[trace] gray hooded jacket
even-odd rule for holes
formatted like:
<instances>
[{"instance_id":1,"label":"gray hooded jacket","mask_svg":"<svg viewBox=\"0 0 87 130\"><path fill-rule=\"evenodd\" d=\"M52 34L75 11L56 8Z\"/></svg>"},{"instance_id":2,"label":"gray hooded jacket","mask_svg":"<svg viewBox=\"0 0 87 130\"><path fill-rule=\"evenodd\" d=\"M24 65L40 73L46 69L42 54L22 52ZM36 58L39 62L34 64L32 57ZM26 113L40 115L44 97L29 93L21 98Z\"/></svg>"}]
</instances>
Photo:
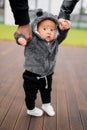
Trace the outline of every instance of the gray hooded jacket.
<instances>
[{"instance_id":1,"label":"gray hooded jacket","mask_svg":"<svg viewBox=\"0 0 87 130\"><path fill-rule=\"evenodd\" d=\"M54 72L54 69L56 61L56 57L58 50L58 45L64 40L66 36L68 31L60 31L58 28L58 33L55 39L48 44L47 43L44 39L43 40L37 32L37 27L38 23L45 19L49 19L53 20L56 24L58 27L58 21L57 16L55 16L46 12L39 12L41 13L37 13L37 17L35 19L32 24L33 37L31 41L26 45L24 54L25 56L25 69L31 72L38 74L42 76L46 76L49 75Z\"/></svg>"}]
</instances>

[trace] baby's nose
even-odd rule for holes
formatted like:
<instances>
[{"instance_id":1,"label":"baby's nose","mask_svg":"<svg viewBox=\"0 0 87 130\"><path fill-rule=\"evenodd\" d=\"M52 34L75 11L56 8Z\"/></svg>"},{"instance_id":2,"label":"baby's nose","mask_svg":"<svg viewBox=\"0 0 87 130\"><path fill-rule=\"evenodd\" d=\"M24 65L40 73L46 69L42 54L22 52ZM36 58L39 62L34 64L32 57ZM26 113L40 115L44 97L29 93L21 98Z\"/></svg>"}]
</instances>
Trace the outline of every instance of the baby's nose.
<instances>
[{"instance_id":1,"label":"baby's nose","mask_svg":"<svg viewBox=\"0 0 87 130\"><path fill-rule=\"evenodd\" d=\"M50 33L51 33L51 31L48 27L47 32Z\"/></svg>"}]
</instances>

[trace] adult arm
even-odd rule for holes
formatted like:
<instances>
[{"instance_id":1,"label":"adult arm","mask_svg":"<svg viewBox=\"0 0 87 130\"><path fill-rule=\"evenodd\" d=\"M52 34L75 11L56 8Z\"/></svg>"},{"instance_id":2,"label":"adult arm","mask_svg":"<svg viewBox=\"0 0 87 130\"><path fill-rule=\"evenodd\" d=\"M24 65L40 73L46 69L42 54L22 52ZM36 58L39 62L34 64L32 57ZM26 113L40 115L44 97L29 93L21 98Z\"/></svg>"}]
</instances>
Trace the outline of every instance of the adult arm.
<instances>
[{"instance_id":1,"label":"adult arm","mask_svg":"<svg viewBox=\"0 0 87 130\"><path fill-rule=\"evenodd\" d=\"M59 28L62 30L66 30L70 28L71 28L70 15L74 9L75 7L75 6L79 0L63 0L63 2L61 6L59 14L58 19Z\"/></svg>"},{"instance_id":2,"label":"adult arm","mask_svg":"<svg viewBox=\"0 0 87 130\"><path fill-rule=\"evenodd\" d=\"M32 33L30 24L28 23L30 23L29 12L28 0L9 0L11 8L12 11L14 16L15 22L15 24L19 25L18 26L17 30L15 34L15 39L17 39L17 36L18 38L19 36L18 41L17 42L22 45L25 46L26 45L28 41L30 41L32 37ZM25 36L22 38L22 37L19 37L20 36L21 34ZM25 40L24 38L25 37Z\"/></svg>"},{"instance_id":3,"label":"adult arm","mask_svg":"<svg viewBox=\"0 0 87 130\"><path fill-rule=\"evenodd\" d=\"M14 16L15 22L15 24L19 25L19 26L28 24L30 21L29 15L29 11L28 0L9 0L12 11Z\"/></svg>"},{"instance_id":4,"label":"adult arm","mask_svg":"<svg viewBox=\"0 0 87 130\"><path fill-rule=\"evenodd\" d=\"M61 6L58 18L63 18L69 20L70 20L70 15L75 7L75 6L79 0L63 0L62 6Z\"/></svg>"}]
</instances>

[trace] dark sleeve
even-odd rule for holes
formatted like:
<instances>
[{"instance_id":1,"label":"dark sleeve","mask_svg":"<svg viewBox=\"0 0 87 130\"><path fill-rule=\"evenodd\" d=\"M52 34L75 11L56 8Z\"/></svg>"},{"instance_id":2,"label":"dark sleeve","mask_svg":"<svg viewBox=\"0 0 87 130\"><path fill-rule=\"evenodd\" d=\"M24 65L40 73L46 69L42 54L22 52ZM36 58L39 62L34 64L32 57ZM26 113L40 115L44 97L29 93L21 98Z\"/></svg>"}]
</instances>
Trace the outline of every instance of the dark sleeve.
<instances>
[{"instance_id":1,"label":"dark sleeve","mask_svg":"<svg viewBox=\"0 0 87 130\"><path fill-rule=\"evenodd\" d=\"M29 11L28 0L9 0L12 11L14 16L15 22L15 24L20 25L25 25L29 23L30 21L29 15Z\"/></svg>"},{"instance_id":2,"label":"dark sleeve","mask_svg":"<svg viewBox=\"0 0 87 130\"><path fill-rule=\"evenodd\" d=\"M61 44L61 43L67 36L69 29L67 30L63 30L65 31L60 30L58 26L58 30L59 34L57 38L59 44Z\"/></svg>"},{"instance_id":3,"label":"dark sleeve","mask_svg":"<svg viewBox=\"0 0 87 130\"><path fill-rule=\"evenodd\" d=\"M60 9L59 16L58 18L64 18L70 20L70 15L72 12L76 4L79 0L63 0L63 1L62 5Z\"/></svg>"}]
</instances>

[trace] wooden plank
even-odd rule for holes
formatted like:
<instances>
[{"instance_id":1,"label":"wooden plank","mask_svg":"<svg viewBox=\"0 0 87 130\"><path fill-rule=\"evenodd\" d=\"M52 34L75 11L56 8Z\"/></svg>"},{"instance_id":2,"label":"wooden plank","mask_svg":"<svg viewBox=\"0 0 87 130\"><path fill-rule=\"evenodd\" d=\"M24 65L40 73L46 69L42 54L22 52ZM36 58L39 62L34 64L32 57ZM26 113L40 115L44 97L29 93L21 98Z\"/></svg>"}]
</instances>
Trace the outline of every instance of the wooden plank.
<instances>
[{"instance_id":1,"label":"wooden plank","mask_svg":"<svg viewBox=\"0 0 87 130\"><path fill-rule=\"evenodd\" d=\"M78 65L78 69L75 64L76 69L77 68L76 70L73 66L74 63L72 61L71 66L68 66L69 71L70 70L72 78L71 77L72 80L71 81L76 95L76 99L78 104L80 116L83 127L84 130L86 130L87 128L87 90L86 85L87 87L87 83L86 81L84 85L83 82L83 81L85 78L87 82L87 73L85 72L87 70L87 68L83 67L85 66L84 61L85 62L87 61L83 60L85 61L82 60L84 59L82 58L81 60L77 59L77 63L80 64L81 64L82 61L83 61L83 63L84 64L82 64L80 68ZM81 68L85 68L85 71L83 70L82 72ZM80 54L78 55L81 55L81 52L79 51ZM78 74L77 72L78 70Z\"/></svg>"},{"instance_id":2,"label":"wooden plank","mask_svg":"<svg viewBox=\"0 0 87 130\"><path fill-rule=\"evenodd\" d=\"M67 108L68 110L67 106L67 102L65 89L64 86L65 88L63 81L64 80L62 76L62 72L59 68L58 70L57 68L55 78L55 82L56 86L55 86L57 89L57 129L60 130L70 130L69 123L69 118L68 120L69 117L68 112ZM57 66L57 67L61 68L58 66Z\"/></svg>"},{"instance_id":3,"label":"wooden plank","mask_svg":"<svg viewBox=\"0 0 87 130\"><path fill-rule=\"evenodd\" d=\"M0 103L7 94L9 89L13 87L13 83L16 79L19 72L20 74L19 70L20 72L22 69L20 71L20 68L22 68L23 65L22 65L23 57L18 56L18 54L13 51L13 50L17 49L17 50L19 49L15 46L11 46L12 50L11 53L10 51L8 56L8 54L4 55L2 59L3 59L0 63L0 96L1 94ZM8 47L7 45L3 44L3 46ZM22 52L23 51L20 51L21 53L18 53L21 55ZM7 50L9 49L7 48L6 48ZM22 64L20 66L20 63ZM8 63L10 62L11 64ZM10 45L9 43L8 45ZM10 57L10 61L9 60ZM2 66L1 64L2 62ZM5 49L4 50L5 52Z\"/></svg>"},{"instance_id":4,"label":"wooden plank","mask_svg":"<svg viewBox=\"0 0 87 130\"><path fill-rule=\"evenodd\" d=\"M16 96L11 105L5 118L2 124L1 129L4 128L2 129L12 130L14 127L20 112L21 108L23 104L23 100L21 100L23 96L23 93L21 89L17 91L19 92L16 93ZM19 103L20 103L20 104L19 105Z\"/></svg>"},{"instance_id":5,"label":"wooden plank","mask_svg":"<svg viewBox=\"0 0 87 130\"><path fill-rule=\"evenodd\" d=\"M10 120L9 118L7 118L8 114L14 102L17 94L17 92L19 94L20 91L20 88L18 87L21 86L19 85L19 82L20 81L19 78L16 81L13 85L12 89L9 90L8 95L4 98L3 102L1 102L1 104L0 104L0 109L2 110L0 111L0 126L2 124L2 127L6 125L3 125L3 124L6 118ZM14 112L9 114L14 114ZM19 101L20 98L18 100ZM18 102L18 104L20 103ZM21 92L20 95L21 95ZM19 85L19 86L18 85ZM22 96L23 97L23 96ZM21 101L22 101L22 100ZM14 109L13 109L14 110ZM16 111L15 111L16 112ZM13 117L12 117L13 118ZM10 123L10 122L9 122Z\"/></svg>"},{"instance_id":6,"label":"wooden plank","mask_svg":"<svg viewBox=\"0 0 87 130\"><path fill-rule=\"evenodd\" d=\"M76 96L75 91L73 87L72 81L72 79L74 83L75 82L76 87L77 86L76 82L73 79L72 73L71 69L72 71L72 67L69 60L67 59L66 63L65 64L63 59L62 64L65 66L62 68L66 69L63 71L65 71L63 75L64 80L64 84L66 88L67 102L68 106L69 118L70 122L70 126L71 130L75 130L80 129L78 130L83 130L83 126L81 120L79 110L79 108ZM69 51L67 51L64 57L64 59L68 57L68 54L70 56L68 52Z\"/></svg>"},{"instance_id":7,"label":"wooden plank","mask_svg":"<svg viewBox=\"0 0 87 130\"><path fill-rule=\"evenodd\" d=\"M31 117L31 120L28 130L38 130L36 129L41 130L42 130L43 126L43 116L41 117Z\"/></svg>"},{"instance_id":8,"label":"wooden plank","mask_svg":"<svg viewBox=\"0 0 87 130\"><path fill-rule=\"evenodd\" d=\"M44 121L43 126L43 130L52 130L50 129L55 130L57 130L57 91L54 81L53 82L53 86L52 90L53 88L52 92L51 96L52 94L52 105L54 108L56 114L54 115L56 116L51 117L46 114L44 114Z\"/></svg>"},{"instance_id":9,"label":"wooden plank","mask_svg":"<svg viewBox=\"0 0 87 130\"><path fill-rule=\"evenodd\" d=\"M2 67L0 63L0 67L1 69L0 76L0 83L1 81L0 86L0 109L1 107L0 112L0 124L3 124L3 121L6 119L9 112L10 108L14 101L16 95L19 89L19 86L17 86L21 83L19 79L20 79L19 77L21 76L20 73L22 70L22 65L18 64L22 62L23 56L21 59L19 55L17 58L18 53L17 55L16 51L14 51L15 49L19 50L15 47L17 46L12 45L14 46L11 46L11 49L6 48L6 54L5 52L5 48L4 48L3 58L2 61L3 66ZM9 63L8 58L9 56L11 63L12 64L7 64ZM9 45L10 48L10 44L7 45L4 44L3 43L3 47L5 45L5 47L7 46ZM20 55L22 54L20 53L19 53ZM10 51L7 51L8 50ZM11 55L12 54L14 55Z\"/></svg>"},{"instance_id":10,"label":"wooden plank","mask_svg":"<svg viewBox=\"0 0 87 130\"><path fill-rule=\"evenodd\" d=\"M14 128L14 130L28 130L29 127L31 122L31 117L27 115L26 110L26 108L25 103L24 103L21 110L20 109L20 113L18 119L16 121Z\"/></svg>"}]
</instances>

